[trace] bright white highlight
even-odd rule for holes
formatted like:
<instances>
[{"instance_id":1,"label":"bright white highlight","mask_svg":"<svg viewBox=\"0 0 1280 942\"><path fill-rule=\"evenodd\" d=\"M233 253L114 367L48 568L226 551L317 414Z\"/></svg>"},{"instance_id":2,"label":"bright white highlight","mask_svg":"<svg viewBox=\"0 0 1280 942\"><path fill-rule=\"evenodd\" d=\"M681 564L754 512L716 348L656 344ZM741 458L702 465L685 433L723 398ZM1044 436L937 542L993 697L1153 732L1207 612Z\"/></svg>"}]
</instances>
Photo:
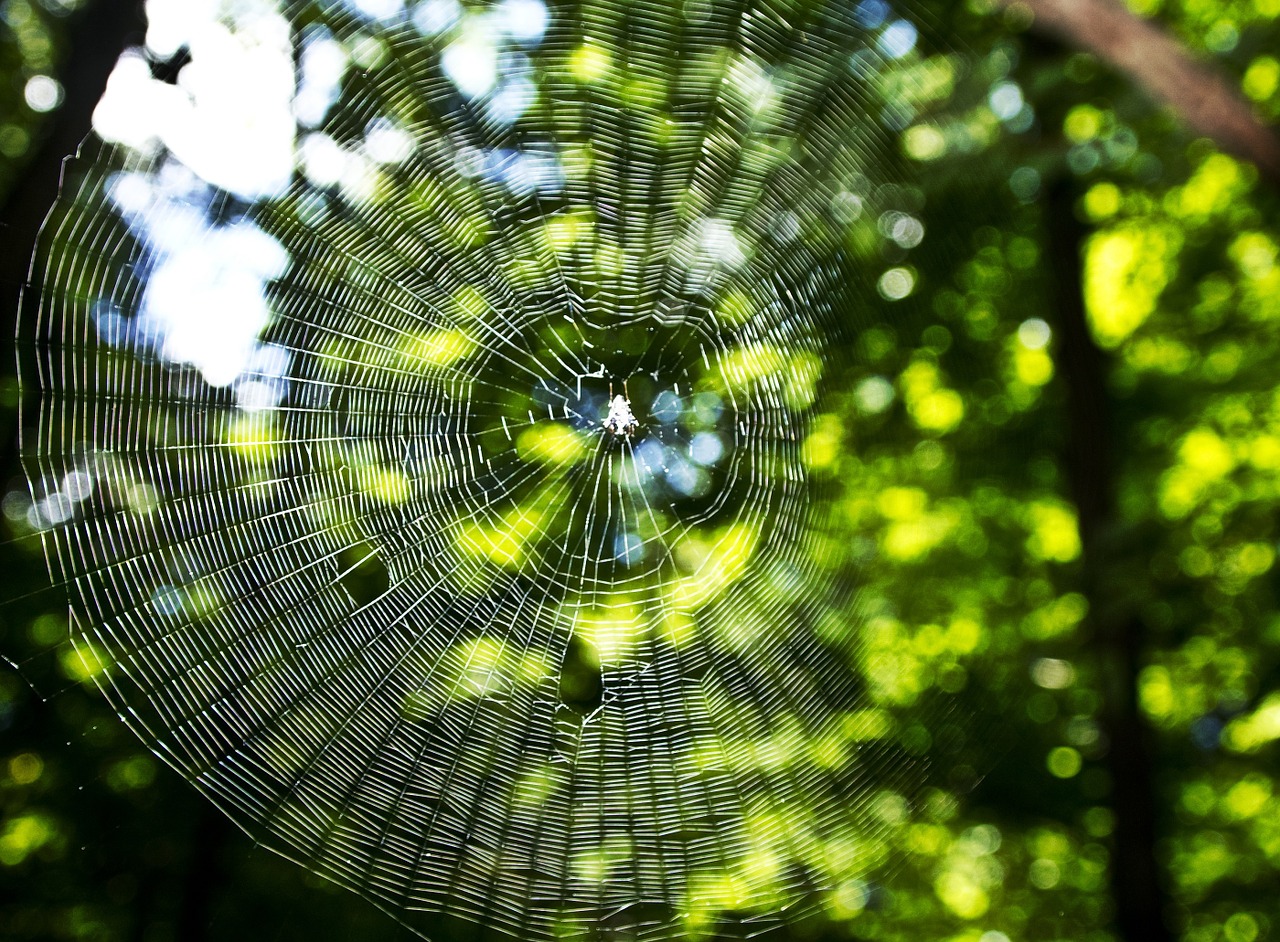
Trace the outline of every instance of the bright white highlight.
<instances>
[{"instance_id":1,"label":"bright white highlight","mask_svg":"<svg viewBox=\"0 0 1280 942\"><path fill-rule=\"evenodd\" d=\"M443 70L462 94L474 98L486 94L495 86L498 76L498 52L489 33L482 28L473 27L460 39L449 46L442 57Z\"/></svg>"},{"instance_id":2,"label":"bright white highlight","mask_svg":"<svg viewBox=\"0 0 1280 942\"><path fill-rule=\"evenodd\" d=\"M366 130L365 149L369 157L377 163L384 164L398 164L407 159L413 151L414 145L412 136L383 117L370 122Z\"/></svg>"},{"instance_id":3,"label":"bright white highlight","mask_svg":"<svg viewBox=\"0 0 1280 942\"><path fill-rule=\"evenodd\" d=\"M344 47L333 39L327 30L314 29L303 36L298 86L293 102L293 111L298 123L306 127L318 127L325 119L338 97L341 82L349 66L349 57Z\"/></svg>"},{"instance_id":4,"label":"bright white highlight","mask_svg":"<svg viewBox=\"0 0 1280 942\"><path fill-rule=\"evenodd\" d=\"M1025 103L1023 94L1020 88L1016 83L1009 81L997 83L990 91L988 97L988 103L994 115L1002 120L1008 120L1017 116L1022 110Z\"/></svg>"},{"instance_id":5,"label":"bright white highlight","mask_svg":"<svg viewBox=\"0 0 1280 942\"><path fill-rule=\"evenodd\" d=\"M903 58L915 49L918 38L918 31L913 24L905 20L896 20L886 27L879 40L878 46L882 53L892 59Z\"/></svg>"},{"instance_id":6,"label":"bright white highlight","mask_svg":"<svg viewBox=\"0 0 1280 942\"><path fill-rule=\"evenodd\" d=\"M1027 349L1036 350L1044 349L1048 344L1052 336L1051 328L1047 322L1039 318L1032 318L1022 322L1018 329L1017 334L1019 343Z\"/></svg>"},{"instance_id":7,"label":"bright white highlight","mask_svg":"<svg viewBox=\"0 0 1280 942\"><path fill-rule=\"evenodd\" d=\"M53 78L43 75L36 75L29 79L24 87L24 98L28 106L34 111L43 113L51 111L60 106L63 98L63 90L61 85Z\"/></svg>"},{"instance_id":8,"label":"bright white highlight","mask_svg":"<svg viewBox=\"0 0 1280 942\"><path fill-rule=\"evenodd\" d=\"M148 44L158 55L171 55L185 45L192 60L180 73L178 85L168 85L151 77L148 64L138 53L123 55L94 114L94 128L105 140L152 153L160 143L207 182L250 200L277 193L287 184L292 167L295 123L292 110L294 82L289 22L262 3L252 4L228 24L220 20L216 3L184 0L150 0Z\"/></svg>"},{"instance_id":9,"label":"bright white highlight","mask_svg":"<svg viewBox=\"0 0 1280 942\"><path fill-rule=\"evenodd\" d=\"M264 283L283 274L289 257L278 243L248 223L208 231L207 235L171 256L159 266L149 281L142 317L145 330L163 337L161 351L166 359L196 366L210 386L228 386L244 371L256 345L256 339L270 316L263 290Z\"/></svg>"},{"instance_id":10,"label":"bright white highlight","mask_svg":"<svg viewBox=\"0 0 1280 942\"><path fill-rule=\"evenodd\" d=\"M404 0L341 0L345 5L352 10L365 16L377 20L391 20L402 14L405 8Z\"/></svg>"},{"instance_id":11,"label":"bright white highlight","mask_svg":"<svg viewBox=\"0 0 1280 942\"><path fill-rule=\"evenodd\" d=\"M886 271L881 277L878 283L878 288L881 295L888 300L901 300L907 297L913 292L915 285L915 277L910 269L900 267Z\"/></svg>"},{"instance_id":12,"label":"bright white highlight","mask_svg":"<svg viewBox=\"0 0 1280 942\"><path fill-rule=\"evenodd\" d=\"M437 35L452 27L461 17L462 7L458 0L423 0L414 9L414 24L423 34L431 36Z\"/></svg>"},{"instance_id":13,"label":"bright white highlight","mask_svg":"<svg viewBox=\"0 0 1280 942\"><path fill-rule=\"evenodd\" d=\"M514 40L523 44L535 44L541 41L549 22L549 13L544 3L539 0L504 0L495 11L498 28L505 32Z\"/></svg>"},{"instance_id":14,"label":"bright white highlight","mask_svg":"<svg viewBox=\"0 0 1280 942\"><path fill-rule=\"evenodd\" d=\"M251 222L242 219L226 225L212 224L205 213L209 192L184 168L172 164L155 177L132 172L115 176L109 189L111 201L147 248L151 268L137 317L127 318L110 306L94 310L98 335L109 343L155 353L170 363L194 366L212 387L236 386L237 401L250 410L272 407L283 394L290 361L287 352L258 341L271 316L266 294L268 283L284 275L290 259L283 247Z\"/></svg>"}]
</instances>

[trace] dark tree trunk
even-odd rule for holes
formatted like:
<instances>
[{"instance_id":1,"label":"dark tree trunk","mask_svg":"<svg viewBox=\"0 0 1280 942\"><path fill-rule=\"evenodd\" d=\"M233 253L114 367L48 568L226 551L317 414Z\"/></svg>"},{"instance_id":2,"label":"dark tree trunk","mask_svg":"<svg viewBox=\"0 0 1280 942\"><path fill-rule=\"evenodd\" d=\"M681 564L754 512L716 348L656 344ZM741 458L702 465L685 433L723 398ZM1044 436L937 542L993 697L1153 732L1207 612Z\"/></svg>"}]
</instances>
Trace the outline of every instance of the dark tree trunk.
<instances>
[{"instance_id":1,"label":"dark tree trunk","mask_svg":"<svg viewBox=\"0 0 1280 942\"><path fill-rule=\"evenodd\" d=\"M18 319L32 313L19 311L20 301L41 226L57 196L64 160L73 154L91 131L93 114L120 54L131 45L141 44L146 36L142 0L95 0L72 15L68 24L61 77L64 88L64 102L51 118L36 152L32 155L25 176L14 184L0 208L0 307L5 315L0 352L11 369L14 361L13 340ZM0 411L0 439L5 450L0 456L0 468L12 468L16 439L13 413L7 410ZM33 294L28 291L21 304L30 309Z\"/></svg>"},{"instance_id":2,"label":"dark tree trunk","mask_svg":"<svg viewBox=\"0 0 1280 942\"><path fill-rule=\"evenodd\" d=\"M1108 742L1107 759L1115 818L1112 852L1111 881L1117 927L1124 942L1173 942L1166 921L1167 901L1155 849L1158 831L1151 736L1138 705L1137 686L1144 631L1139 619L1111 600L1105 578L1118 527L1114 507L1112 443L1118 440L1115 418L1106 387L1106 361L1089 332L1082 290L1082 249L1087 233L1074 212L1078 194L1074 179L1065 174L1048 188L1045 206L1056 293L1056 324L1060 339L1059 360L1066 389L1069 430L1065 465L1079 518L1083 555L1083 590L1089 602L1089 624L1102 672L1103 696L1102 727Z\"/></svg>"},{"instance_id":3,"label":"dark tree trunk","mask_svg":"<svg viewBox=\"0 0 1280 942\"><path fill-rule=\"evenodd\" d=\"M145 20L141 0L96 0L71 16L66 35L65 65L61 77L65 92L63 104L53 115L38 149L31 159L25 177L17 182L0 208L6 250L0 258L0 285L6 310L15 310L18 293L24 282L39 229L56 197L64 159L72 155L91 130L93 113L120 54L129 46L141 44L145 35Z\"/></svg>"},{"instance_id":4,"label":"dark tree trunk","mask_svg":"<svg viewBox=\"0 0 1280 942\"><path fill-rule=\"evenodd\" d=\"M192 839L188 845L189 859L183 885L182 900L177 922L177 938L197 942L209 938L215 900L225 882L223 858L235 829L221 811L213 806L201 795L201 808Z\"/></svg>"}]
</instances>

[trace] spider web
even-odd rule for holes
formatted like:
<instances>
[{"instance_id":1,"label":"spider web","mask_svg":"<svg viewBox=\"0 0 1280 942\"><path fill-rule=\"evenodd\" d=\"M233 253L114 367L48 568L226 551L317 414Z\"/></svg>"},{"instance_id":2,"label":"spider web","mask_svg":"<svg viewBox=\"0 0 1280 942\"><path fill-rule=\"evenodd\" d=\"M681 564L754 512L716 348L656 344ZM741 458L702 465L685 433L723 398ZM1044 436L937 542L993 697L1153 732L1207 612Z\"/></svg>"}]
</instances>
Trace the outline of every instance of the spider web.
<instances>
[{"instance_id":1,"label":"spider web","mask_svg":"<svg viewBox=\"0 0 1280 942\"><path fill-rule=\"evenodd\" d=\"M719 4L607 1L551 9L545 25L477 36L468 20L426 29L430 2L378 18L342 4L296 6L296 23L361 60L306 154L342 153L340 180L302 174L281 198L247 204L207 186L167 156L87 149L49 224L33 375L40 420L23 431L33 490L69 494L46 538L53 576L73 589L76 644L120 714L147 743L260 842L367 897L425 935L451 920L522 939L747 935L808 910L839 880L871 873L885 853L872 798L886 787L909 790L920 770L882 736L854 665L858 609L821 533L834 507L808 479L805 439L839 358L833 351L879 275L884 218L909 218L911 191L894 183L895 146L882 127L881 74L895 68L884 4L764 2ZM245 312L202 303L199 285L170 264L177 243L221 258L215 279L265 285L263 321L236 371L222 375L153 315L164 292L178 292L208 335ZM630 403L635 430L605 427L614 395ZM495 66L478 80L457 63L462 53Z\"/></svg>"}]
</instances>

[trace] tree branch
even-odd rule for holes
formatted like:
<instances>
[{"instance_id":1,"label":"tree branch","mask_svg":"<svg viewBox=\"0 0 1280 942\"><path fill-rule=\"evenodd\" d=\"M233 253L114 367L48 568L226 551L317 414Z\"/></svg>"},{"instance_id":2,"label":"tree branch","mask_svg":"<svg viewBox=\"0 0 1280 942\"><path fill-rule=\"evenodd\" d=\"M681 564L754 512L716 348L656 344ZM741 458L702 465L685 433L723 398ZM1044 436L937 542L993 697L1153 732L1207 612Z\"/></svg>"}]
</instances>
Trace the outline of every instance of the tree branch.
<instances>
[{"instance_id":1,"label":"tree branch","mask_svg":"<svg viewBox=\"0 0 1280 942\"><path fill-rule=\"evenodd\" d=\"M1280 138L1259 119L1250 104L1230 81L1209 64L1194 58L1185 46L1159 26L1134 14L1119 0L995 0L1001 7L1026 9L1033 15L1035 27L1081 50L1089 52L1138 83L1155 101L1170 107L1190 129L1213 140L1221 150L1251 162L1274 183L1280 184Z\"/></svg>"}]
</instances>

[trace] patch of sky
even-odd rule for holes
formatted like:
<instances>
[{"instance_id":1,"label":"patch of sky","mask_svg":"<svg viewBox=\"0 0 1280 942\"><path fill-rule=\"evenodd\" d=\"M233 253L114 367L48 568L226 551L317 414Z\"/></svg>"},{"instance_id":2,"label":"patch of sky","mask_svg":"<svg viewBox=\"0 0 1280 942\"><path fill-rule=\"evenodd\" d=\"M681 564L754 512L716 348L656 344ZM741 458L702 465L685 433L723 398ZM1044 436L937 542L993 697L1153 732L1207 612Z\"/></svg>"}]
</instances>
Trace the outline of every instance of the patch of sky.
<instances>
[{"instance_id":1,"label":"patch of sky","mask_svg":"<svg viewBox=\"0 0 1280 942\"><path fill-rule=\"evenodd\" d=\"M294 162L295 121L293 107L295 80L290 22L266 3L243 3L229 13L209 0L150 0L147 46L153 56L165 61L184 48L191 56L173 85L152 77L149 58L139 49L125 54L119 60L93 116L94 129L103 139L151 157L164 148L207 182L249 201L277 194L288 185Z\"/></svg>"},{"instance_id":2,"label":"patch of sky","mask_svg":"<svg viewBox=\"0 0 1280 942\"><path fill-rule=\"evenodd\" d=\"M167 616L176 616L182 613L184 605L182 593L174 587L169 585L161 585L153 593L151 598L152 604L157 613Z\"/></svg>"},{"instance_id":3,"label":"patch of sky","mask_svg":"<svg viewBox=\"0 0 1280 942\"><path fill-rule=\"evenodd\" d=\"M880 52L890 59L899 59L904 57L914 50L918 40L918 32L916 27L907 20L895 20L886 27L876 43Z\"/></svg>"},{"instance_id":4,"label":"patch of sky","mask_svg":"<svg viewBox=\"0 0 1280 942\"><path fill-rule=\"evenodd\" d=\"M699 248L703 255L732 269L741 267L747 261L747 254L732 224L727 220L716 218L707 218L700 221L697 231Z\"/></svg>"},{"instance_id":5,"label":"patch of sky","mask_svg":"<svg viewBox=\"0 0 1280 942\"><path fill-rule=\"evenodd\" d=\"M832 214L836 221L844 225L853 224L862 214L865 205L861 196L843 189L833 197L830 204Z\"/></svg>"},{"instance_id":6,"label":"patch of sky","mask_svg":"<svg viewBox=\"0 0 1280 942\"><path fill-rule=\"evenodd\" d=\"M712 433L699 433L685 446L666 446L655 436L646 437L635 446L632 455L635 471L634 486L649 492L651 497L657 497L663 489L678 497L701 497L710 488L711 480L705 469L723 456L723 445L720 437Z\"/></svg>"},{"instance_id":7,"label":"patch of sky","mask_svg":"<svg viewBox=\"0 0 1280 942\"><path fill-rule=\"evenodd\" d=\"M881 296L888 300L895 301L904 299L912 293L915 287L915 276L910 269L899 267L886 271L879 280L877 286Z\"/></svg>"},{"instance_id":8,"label":"patch of sky","mask_svg":"<svg viewBox=\"0 0 1280 942\"><path fill-rule=\"evenodd\" d=\"M54 525L64 523L72 518L75 512L75 503L66 493L59 491L55 491L34 505L37 520L42 520Z\"/></svg>"},{"instance_id":9,"label":"patch of sky","mask_svg":"<svg viewBox=\"0 0 1280 942\"><path fill-rule=\"evenodd\" d=\"M418 31L426 36L436 36L455 26L463 14L462 4L457 0L426 0L415 7L413 13L413 22Z\"/></svg>"},{"instance_id":10,"label":"patch of sky","mask_svg":"<svg viewBox=\"0 0 1280 942\"><path fill-rule=\"evenodd\" d=\"M644 543L640 536L632 532L622 532L615 537L614 546L614 555L617 560L626 565L632 565L641 561L644 556Z\"/></svg>"},{"instance_id":11,"label":"patch of sky","mask_svg":"<svg viewBox=\"0 0 1280 942\"><path fill-rule=\"evenodd\" d=\"M341 180L347 168L348 156L341 146L328 135L321 133L313 133L303 138L299 151L299 161L304 174L313 185L322 188L334 186Z\"/></svg>"},{"instance_id":12,"label":"patch of sky","mask_svg":"<svg viewBox=\"0 0 1280 942\"><path fill-rule=\"evenodd\" d=\"M516 76L505 82L490 99L486 106L487 115L498 124L511 124L520 118L534 102L536 94L536 86L525 76Z\"/></svg>"},{"instance_id":13,"label":"patch of sky","mask_svg":"<svg viewBox=\"0 0 1280 942\"><path fill-rule=\"evenodd\" d=\"M1024 166L1014 170L1009 179L1009 186L1016 196L1023 202L1030 202L1036 199L1040 191L1041 185L1041 175L1035 168Z\"/></svg>"},{"instance_id":14,"label":"patch of sky","mask_svg":"<svg viewBox=\"0 0 1280 942\"><path fill-rule=\"evenodd\" d=\"M33 484L32 497L23 491L12 491L4 497L3 508L5 517L14 522L25 521L32 529L40 530L66 523L77 516L79 505L92 495L95 482L91 474L81 468L68 473L60 479L55 477L44 483L43 496L32 498L43 488Z\"/></svg>"},{"instance_id":15,"label":"patch of sky","mask_svg":"<svg viewBox=\"0 0 1280 942\"><path fill-rule=\"evenodd\" d=\"M384 22L394 21L403 17L405 13L405 7L404 0L341 0L342 7L366 19Z\"/></svg>"},{"instance_id":16,"label":"patch of sky","mask_svg":"<svg viewBox=\"0 0 1280 942\"><path fill-rule=\"evenodd\" d=\"M865 81L871 81L878 75L882 62L881 57L871 50L866 48L862 48L850 54L848 62L850 73Z\"/></svg>"},{"instance_id":17,"label":"patch of sky","mask_svg":"<svg viewBox=\"0 0 1280 942\"><path fill-rule=\"evenodd\" d=\"M245 411L252 412L275 408L288 392L288 375L292 360L290 350L280 345L267 343L254 345L242 371L234 383L234 391L238 407Z\"/></svg>"},{"instance_id":18,"label":"patch of sky","mask_svg":"<svg viewBox=\"0 0 1280 942\"><path fill-rule=\"evenodd\" d=\"M116 305L101 303L93 307L100 338L111 344L127 344L172 364L195 366L206 382L215 387L233 386L240 407L255 410L275 406L286 391L290 355L283 348L260 343L259 336L271 318L265 286L286 271L290 258L279 242L242 216L225 223L210 220L215 191L183 166L169 160L162 172L153 174L119 173L108 182L108 197L146 249L147 265L138 270L146 282L137 315L129 321Z\"/></svg>"},{"instance_id":19,"label":"patch of sky","mask_svg":"<svg viewBox=\"0 0 1280 942\"><path fill-rule=\"evenodd\" d=\"M542 0L505 0L493 8L469 13L450 7L431 6L432 12L415 15L415 21L421 31L435 35L456 27L456 35L444 50L441 59L443 71L461 94L472 99L483 97L495 89L522 80L527 83L529 70L527 61L523 56L510 54L513 47L531 47L540 43L548 26L549 14ZM503 107L509 108L516 102L508 101ZM522 92L518 89L512 94L519 96Z\"/></svg>"},{"instance_id":20,"label":"patch of sky","mask_svg":"<svg viewBox=\"0 0 1280 942\"><path fill-rule=\"evenodd\" d=\"M369 122L365 130L364 151L373 161L380 164L399 164L408 158L414 150L414 139L404 130L385 117L378 117Z\"/></svg>"},{"instance_id":21,"label":"patch of sky","mask_svg":"<svg viewBox=\"0 0 1280 942\"><path fill-rule=\"evenodd\" d=\"M668 452L669 462L666 469L666 481L669 487L680 494L689 497L701 496L707 492L709 481L706 472L677 453Z\"/></svg>"},{"instance_id":22,"label":"patch of sky","mask_svg":"<svg viewBox=\"0 0 1280 942\"><path fill-rule=\"evenodd\" d=\"M875 29L880 27L890 15L890 7L886 0L861 0L854 9L854 20L860 26L866 29Z\"/></svg>"},{"instance_id":23,"label":"patch of sky","mask_svg":"<svg viewBox=\"0 0 1280 942\"><path fill-rule=\"evenodd\" d=\"M145 325L144 335L155 337L160 354L169 362L193 364L211 386L229 386L248 369L258 350L257 338L270 319L264 288L267 282L283 275L289 259L280 244L249 222L207 229L198 242L171 250L149 278L139 316Z\"/></svg>"},{"instance_id":24,"label":"patch of sky","mask_svg":"<svg viewBox=\"0 0 1280 942\"><path fill-rule=\"evenodd\" d=\"M654 476L664 473L667 463L667 450L660 442L653 438L647 438L638 445L635 451L635 458L639 466L647 475Z\"/></svg>"},{"instance_id":25,"label":"patch of sky","mask_svg":"<svg viewBox=\"0 0 1280 942\"><path fill-rule=\"evenodd\" d=\"M99 339L106 344L117 347L133 346L137 341L134 326L134 319L124 315L118 305L107 299L99 299L91 305L90 309Z\"/></svg>"},{"instance_id":26,"label":"patch of sky","mask_svg":"<svg viewBox=\"0 0 1280 942\"><path fill-rule=\"evenodd\" d=\"M1015 118L1022 110L1025 103L1023 94L1018 84L1011 81L1003 81L993 85L988 94L988 104L993 114L998 118L1005 121Z\"/></svg>"},{"instance_id":27,"label":"patch of sky","mask_svg":"<svg viewBox=\"0 0 1280 942\"><path fill-rule=\"evenodd\" d=\"M795 213L789 210L784 210L774 215L771 221L769 232L772 239L779 244L789 244L793 242L800 236L802 229L799 218Z\"/></svg>"},{"instance_id":28,"label":"patch of sky","mask_svg":"<svg viewBox=\"0 0 1280 942\"><path fill-rule=\"evenodd\" d=\"M509 149L499 149L472 155L478 159L477 174L492 181L500 183L517 195L526 195L536 190L543 193L554 192L562 187L564 180L563 169L553 154Z\"/></svg>"},{"instance_id":29,"label":"patch of sky","mask_svg":"<svg viewBox=\"0 0 1280 942\"><path fill-rule=\"evenodd\" d=\"M679 418L684 405L680 396L669 390L663 390L657 394L653 400L650 409L650 417L655 421L663 425L670 425L676 422Z\"/></svg>"},{"instance_id":30,"label":"patch of sky","mask_svg":"<svg viewBox=\"0 0 1280 942\"><path fill-rule=\"evenodd\" d=\"M441 65L445 74L463 96L470 98L478 98L490 92L497 84L498 76L499 51L495 43L495 37L477 20L471 20L464 27L460 36L446 48L441 58Z\"/></svg>"},{"instance_id":31,"label":"patch of sky","mask_svg":"<svg viewBox=\"0 0 1280 942\"><path fill-rule=\"evenodd\" d=\"M506 0L498 5L493 14L497 27L515 42L524 45L536 45L542 41L549 22L549 12L543 0Z\"/></svg>"},{"instance_id":32,"label":"patch of sky","mask_svg":"<svg viewBox=\"0 0 1280 942\"><path fill-rule=\"evenodd\" d=\"M297 88L293 104L293 112L299 124L309 128L320 127L339 96L342 81L349 64L349 58L343 46L334 39L326 27L310 27L302 34Z\"/></svg>"},{"instance_id":33,"label":"patch of sky","mask_svg":"<svg viewBox=\"0 0 1280 942\"><path fill-rule=\"evenodd\" d=\"M689 450L689 457L699 465L708 466L715 464L722 457L724 449L720 436L711 432L700 432L694 436L690 443Z\"/></svg>"}]
</instances>

